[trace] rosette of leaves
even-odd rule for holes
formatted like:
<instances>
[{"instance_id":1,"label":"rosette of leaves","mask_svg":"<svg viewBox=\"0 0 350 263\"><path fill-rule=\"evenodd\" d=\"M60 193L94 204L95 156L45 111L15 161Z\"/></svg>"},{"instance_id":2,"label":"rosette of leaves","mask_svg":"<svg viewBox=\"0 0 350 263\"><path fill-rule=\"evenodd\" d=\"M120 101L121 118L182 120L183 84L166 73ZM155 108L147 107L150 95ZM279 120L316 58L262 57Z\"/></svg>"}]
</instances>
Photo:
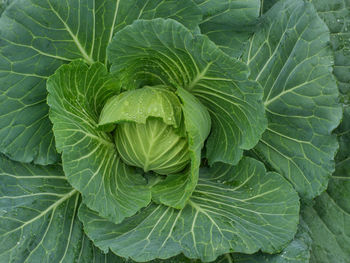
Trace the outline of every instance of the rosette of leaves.
<instances>
[{"instance_id":1,"label":"rosette of leaves","mask_svg":"<svg viewBox=\"0 0 350 263\"><path fill-rule=\"evenodd\" d=\"M296 226L298 209L298 198L291 186L278 174L267 174L260 163L252 159L242 157L243 150L248 150L255 146L266 126L262 98L262 88L256 83L247 79L248 73L246 65L228 56L205 36L193 33L181 24L172 19L138 20L116 33L106 52L111 63L110 74L100 62L89 66L80 60L61 67L47 82L50 112L57 148L62 154L63 169L68 180L83 196L83 204L79 216L84 223L86 232L96 245L105 251L110 249L119 255L141 261L169 257L182 252L190 257L211 260L231 249L252 252L261 249L272 252L294 234L295 227L278 233L279 238L275 238L274 227L282 228L283 220L279 226L272 222L275 213L285 213L284 220ZM274 199L268 209L263 208L273 184L281 185L279 189L273 190L285 196L282 205ZM253 234L256 226L265 232L263 247L253 245ZM201 160L205 157L213 167L200 173ZM119 233L106 243L105 235L112 228ZM258 182L262 177L272 181L266 190ZM265 220L257 220L250 216L256 212L266 216ZM235 220L244 235L236 234L232 225ZM206 225L212 232L205 237L200 229ZM132 235L123 243L120 239L125 233ZM191 233L187 240L181 240L187 233ZM221 249L209 248L216 243ZM93 225L103 219L103 225ZM255 169L254 178L248 177ZM240 192L241 186L248 190ZM234 173L238 177L232 182ZM222 136L228 140L219 140ZM91 219L97 216L99 220Z\"/></svg>"},{"instance_id":2,"label":"rosette of leaves","mask_svg":"<svg viewBox=\"0 0 350 263\"><path fill-rule=\"evenodd\" d=\"M0 234L0 262L84 262L121 261L126 258L141 262L167 258L183 253L187 258L211 261L226 253L238 253L224 256L229 261L257 252L278 253L284 249L292 256L300 253L307 259L309 243L304 241L301 227L295 240L299 219L299 198L312 199L326 189L329 176L334 170L333 158L338 146L332 131L339 123L341 114L336 83L331 71L332 55L328 46L329 32L311 4L301 0L285 0L278 3L261 18L261 23L256 26L260 6L257 0L241 1L159 0L152 1L34 0L16 0L8 7L0 19L0 82L0 128L1 220L5 222Z\"/></svg>"}]
</instances>

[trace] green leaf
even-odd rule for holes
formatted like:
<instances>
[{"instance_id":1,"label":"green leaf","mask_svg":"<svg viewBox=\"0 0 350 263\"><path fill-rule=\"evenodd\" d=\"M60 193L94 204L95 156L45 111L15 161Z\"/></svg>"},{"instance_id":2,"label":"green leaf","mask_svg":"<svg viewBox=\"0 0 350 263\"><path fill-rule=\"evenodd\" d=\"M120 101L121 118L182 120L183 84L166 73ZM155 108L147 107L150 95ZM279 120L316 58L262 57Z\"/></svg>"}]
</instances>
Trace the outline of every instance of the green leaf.
<instances>
[{"instance_id":1,"label":"green leaf","mask_svg":"<svg viewBox=\"0 0 350 263\"><path fill-rule=\"evenodd\" d=\"M132 217L126 219L119 225L114 224L102 218L95 212L82 205L79 210L79 217L83 222L85 231L95 244L104 251L110 249L119 256L129 257L137 261L147 261L156 258L167 258L181 253L190 258L199 258L204 261L212 261L219 255L233 251L247 253L253 253L260 250L270 253L280 251L293 237L296 231L298 221L299 203L297 194L289 183L281 176L276 173L270 172L266 173L264 166L254 159L244 158L236 167L220 164L208 169L203 169L197 186L185 208L178 210L161 205L151 204Z\"/></svg>"},{"instance_id":2,"label":"green leaf","mask_svg":"<svg viewBox=\"0 0 350 263\"><path fill-rule=\"evenodd\" d=\"M76 61L61 67L54 75L50 77L47 83L48 93L48 103L50 107L50 118L53 123L53 128L57 144L58 151L62 153L63 167L68 180L83 196L83 200L90 208L99 212L102 216L107 217L114 222L121 222L125 217L130 216L149 203L151 198L150 192L143 177L127 166L120 160L111 136L107 133L97 129L100 112L107 99L118 93L117 81L109 76L105 67L101 63L96 63L89 67L81 61Z\"/></svg>"},{"instance_id":3,"label":"green leaf","mask_svg":"<svg viewBox=\"0 0 350 263\"><path fill-rule=\"evenodd\" d=\"M7 8L0 18L0 106L0 151L15 160L23 162L34 162L40 164L56 163L59 158L55 150L55 144L52 132L52 126L48 118L48 108L46 102L46 91L45 87L47 78L54 73L59 66L78 58L82 58L88 63L99 61L107 65L106 54L106 48L114 33L139 18L149 19L159 17L170 17L177 20L193 30L201 20L201 12L191 0L125 0L107 1L85 0L17 0Z\"/></svg>"},{"instance_id":4,"label":"green leaf","mask_svg":"<svg viewBox=\"0 0 350 263\"><path fill-rule=\"evenodd\" d=\"M110 98L106 103L100 115L99 124L101 126L120 123L120 122L127 121L145 124L147 119L150 117L160 118L165 124L174 126L174 128L179 128L182 120L181 104L175 93L162 86L148 87L147 86L140 89L127 91L117 96Z\"/></svg>"},{"instance_id":5,"label":"green leaf","mask_svg":"<svg viewBox=\"0 0 350 263\"><path fill-rule=\"evenodd\" d=\"M70 186L63 172L62 167L58 165L42 166L18 163L10 160L0 154L0 217L1 221L0 234L0 263L27 263L38 262L57 263L61 262L94 263L113 263L121 259L112 253L106 255L96 248L84 233L82 224L77 217L77 213L80 202L80 194Z\"/></svg>"},{"instance_id":6,"label":"green leaf","mask_svg":"<svg viewBox=\"0 0 350 263\"><path fill-rule=\"evenodd\" d=\"M337 173L332 178L329 183L329 187L326 192L316 199L315 204L306 205L302 210L302 215L307 224L310 229L313 242L312 244L311 263L331 263L335 262L340 263L345 263L349 262L350 254L350 180L350 170L347 168L347 174Z\"/></svg>"},{"instance_id":7,"label":"green leaf","mask_svg":"<svg viewBox=\"0 0 350 263\"><path fill-rule=\"evenodd\" d=\"M13 262L23 263L26 262L46 262L50 263L61 262L71 262L79 256L80 252L81 242L84 238L84 234L81 223L77 219L77 211L79 204L79 193L69 185L60 166L37 166L18 163L9 160L0 154L0 217L1 221L0 234L0 262L6 263Z\"/></svg>"},{"instance_id":8,"label":"green leaf","mask_svg":"<svg viewBox=\"0 0 350 263\"><path fill-rule=\"evenodd\" d=\"M195 97L185 90L179 87L176 93L182 102L182 110L184 117L185 125L188 138L188 145L191 161L191 165L187 172L180 174L168 175L166 179L152 187L152 199L159 203L176 208L183 208L192 194L197 184L199 175L199 168L201 160L201 151L210 131L211 123L210 117L208 112L206 109Z\"/></svg>"},{"instance_id":9,"label":"green leaf","mask_svg":"<svg viewBox=\"0 0 350 263\"><path fill-rule=\"evenodd\" d=\"M332 130L338 125L342 114L341 108L338 102L338 89L332 73L332 52L329 46L329 35L327 27L319 17L311 4L301 0L287 0L276 3L263 17L261 29L253 36L249 48L245 54L245 59L248 63L252 73L251 77L260 83L264 89L264 101L268 122L268 127L254 151L291 182L303 198L313 198L326 189L329 176L334 170L334 156L338 146L335 136L331 135Z\"/></svg>"},{"instance_id":10,"label":"green leaf","mask_svg":"<svg viewBox=\"0 0 350 263\"><path fill-rule=\"evenodd\" d=\"M205 34L227 54L234 57L238 57L242 54L243 46L252 34L256 22L259 15L260 0L202 0L194 0L203 13L203 20L200 24L201 33Z\"/></svg>"},{"instance_id":11,"label":"green leaf","mask_svg":"<svg viewBox=\"0 0 350 263\"><path fill-rule=\"evenodd\" d=\"M241 254L237 254L233 253L230 255L235 263L309 263L310 257L311 244L312 242L309 234L309 230L306 224L301 220L298 228L298 232L292 242L289 243L287 247L283 249L280 253L270 255L272 254L263 253L259 252L251 255Z\"/></svg>"},{"instance_id":12,"label":"green leaf","mask_svg":"<svg viewBox=\"0 0 350 263\"><path fill-rule=\"evenodd\" d=\"M311 230L311 236L313 240L311 259L311 263L347 263L350 257L350 167L350 152L349 148L350 136L350 109L347 105L344 109L344 116L341 125L337 128L337 133L340 143L340 148L336 157L336 170L329 183L327 191L317 198L315 202L305 205L302 211L302 215Z\"/></svg>"},{"instance_id":13,"label":"green leaf","mask_svg":"<svg viewBox=\"0 0 350 263\"><path fill-rule=\"evenodd\" d=\"M266 126L266 120L264 114L264 108L261 102L262 94L261 87L255 82L247 81L248 69L246 65L226 55L204 35L194 35L182 25L173 20L156 19L151 21L139 20L117 33L108 48L109 59L112 63L111 71L121 80L122 88L131 89L139 88L145 85L165 85L174 88L181 87L197 97L207 108L211 116L212 124L211 134L208 139L207 146L207 154L210 164L218 161L236 165L242 156L243 149L250 149L255 146Z\"/></svg>"},{"instance_id":14,"label":"green leaf","mask_svg":"<svg viewBox=\"0 0 350 263\"><path fill-rule=\"evenodd\" d=\"M315 7L319 15L324 21L327 25L329 29L331 34L330 39L331 45L334 52L334 74L337 79L339 88L342 93L350 96L350 40L349 42L350 34L350 30L349 26L350 20L350 2L342 0L334 0L330 1L324 0L312 0L311 2Z\"/></svg>"}]
</instances>

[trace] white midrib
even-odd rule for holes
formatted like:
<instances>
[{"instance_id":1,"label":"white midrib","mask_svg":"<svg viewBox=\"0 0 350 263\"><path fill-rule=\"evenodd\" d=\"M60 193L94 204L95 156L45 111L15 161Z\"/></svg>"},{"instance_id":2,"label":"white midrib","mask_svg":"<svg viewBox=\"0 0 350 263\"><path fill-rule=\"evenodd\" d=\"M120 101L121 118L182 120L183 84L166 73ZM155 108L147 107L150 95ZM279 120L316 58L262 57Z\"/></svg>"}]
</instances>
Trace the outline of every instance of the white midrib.
<instances>
[{"instance_id":1,"label":"white midrib","mask_svg":"<svg viewBox=\"0 0 350 263\"><path fill-rule=\"evenodd\" d=\"M113 21L111 25L111 27L108 43L108 45L111 41L113 36L115 24L116 23L117 15L118 13L120 0L117 0L116 3L115 11L114 14ZM105 64L107 64L107 55L105 58Z\"/></svg>"},{"instance_id":2,"label":"white midrib","mask_svg":"<svg viewBox=\"0 0 350 263\"><path fill-rule=\"evenodd\" d=\"M118 12L119 6L119 4L120 0L117 0L116 2L116 6L114 15L112 24L110 34L108 43L110 43L112 39L113 35L114 28Z\"/></svg>"},{"instance_id":3,"label":"white midrib","mask_svg":"<svg viewBox=\"0 0 350 263\"><path fill-rule=\"evenodd\" d=\"M89 65L95 62L87 53L85 49L81 44L78 38L76 37L67 24L61 17L58 13L52 6L50 2L49 0L48 2L52 11L62 23L69 34L73 40L83 57Z\"/></svg>"},{"instance_id":4,"label":"white midrib","mask_svg":"<svg viewBox=\"0 0 350 263\"><path fill-rule=\"evenodd\" d=\"M200 72L198 72L198 73L191 83L189 85L188 89L190 90L195 87L198 82L204 77L210 67L214 62L209 62L211 63L208 63L206 67Z\"/></svg>"}]
</instances>

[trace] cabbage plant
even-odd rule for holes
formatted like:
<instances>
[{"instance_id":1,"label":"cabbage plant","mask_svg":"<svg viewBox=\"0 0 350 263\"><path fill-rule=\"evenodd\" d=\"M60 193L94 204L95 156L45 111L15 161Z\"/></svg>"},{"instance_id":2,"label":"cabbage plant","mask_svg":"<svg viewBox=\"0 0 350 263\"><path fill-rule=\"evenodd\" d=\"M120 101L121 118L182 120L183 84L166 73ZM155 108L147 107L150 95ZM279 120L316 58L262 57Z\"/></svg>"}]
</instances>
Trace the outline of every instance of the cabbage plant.
<instances>
[{"instance_id":1,"label":"cabbage plant","mask_svg":"<svg viewBox=\"0 0 350 263\"><path fill-rule=\"evenodd\" d=\"M342 37L346 36L349 6L345 3L330 4L322 0L249 0L245 1L211 0L15 0L3 6L0 23L0 262L168 262L347 262L350 256L349 228L350 220L349 197L349 79L343 74L349 70L348 53L349 44Z\"/></svg>"}]
</instances>

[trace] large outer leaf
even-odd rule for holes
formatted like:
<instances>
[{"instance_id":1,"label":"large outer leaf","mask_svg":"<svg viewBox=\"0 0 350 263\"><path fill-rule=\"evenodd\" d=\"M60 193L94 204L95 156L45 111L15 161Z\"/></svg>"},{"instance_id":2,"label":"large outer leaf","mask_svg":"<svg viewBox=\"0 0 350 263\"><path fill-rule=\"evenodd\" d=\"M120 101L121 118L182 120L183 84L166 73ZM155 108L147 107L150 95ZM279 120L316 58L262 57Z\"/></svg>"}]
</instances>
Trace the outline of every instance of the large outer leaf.
<instances>
[{"instance_id":1,"label":"large outer leaf","mask_svg":"<svg viewBox=\"0 0 350 263\"><path fill-rule=\"evenodd\" d=\"M201 19L201 12L191 0L151 0L117 0L113 1L91 0L17 0L2 15L0 19L0 145L0 151L15 160L43 164L54 163L59 159L55 149L51 123L48 118L48 108L46 104L46 92L45 87L46 79L62 64L77 58L82 58L87 62L100 61L106 64L106 48L114 33L139 18L170 17L178 20L190 28L194 28Z\"/></svg>"},{"instance_id":2,"label":"large outer leaf","mask_svg":"<svg viewBox=\"0 0 350 263\"><path fill-rule=\"evenodd\" d=\"M83 222L85 231L98 247L105 251L111 250L120 256L129 257L137 261L145 261L157 258L167 258L183 252L189 258L200 258L204 261L211 261L221 254L233 251L248 253L252 253L260 250L271 253L281 250L293 237L296 231L299 210L298 197L292 187L282 176L272 172L266 173L263 164L251 158L245 158L235 167L219 164L210 169L202 171L198 184L185 209L177 210L165 206L152 204L134 216L126 219L119 225L114 224L98 216L98 214L84 206L80 206L79 217Z\"/></svg>"},{"instance_id":3,"label":"large outer leaf","mask_svg":"<svg viewBox=\"0 0 350 263\"><path fill-rule=\"evenodd\" d=\"M80 194L70 186L65 177L61 166L36 166L28 164L23 164L12 161L0 154L0 218L1 222L0 231L0 263L32 263L36 262L59 263L116 263L119 258L111 253L106 255L96 248L84 233L82 225L77 216L77 211L80 204Z\"/></svg>"},{"instance_id":4,"label":"large outer leaf","mask_svg":"<svg viewBox=\"0 0 350 263\"><path fill-rule=\"evenodd\" d=\"M6 263L13 262L23 263L24 262L46 262L50 263L59 262L71 262L79 256L79 249L83 235L82 225L76 218L77 209L79 204L79 193L69 185L60 166L39 166L27 165L11 161L0 154L0 217L1 221L0 234L0 262Z\"/></svg>"},{"instance_id":5,"label":"large outer leaf","mask_svg":"<svg viewBox=\"0 0 350 263\"><path fill-rule=\"evenodd\" d=\"M203 13L203 20L200 24L201 33L205 34L225 52L231 56L238 57L242 54L243 46L251 35L253 31L254 25L259 15L260 0L194 0Z\"/></svg>"},{"instance_id":6,"label":"large outer leaf","mask_svg":"<svg viewBox=\"0 0 350 263\"><path fill-rule=\"evenodd\" d=\"M340 90L344 94L350 94L350 40L349 42L350 34L350 30L349 26L350 20L350 2L347 0L334 0L330 1L326 0L309 0L315 7L319 15L327 25L330 31L331 36L330 37L331 45L334 52L334 75L336 76ZM279 0L264 0L264 10L266 10L274 3Z\"/></svg>"},{"instance_id":7,"label":"large outer leaf","mask_svg":"<svg viewBox=\"0 0 350 263\"><path fill-rule=\"evenodd\" d=\"M48 103L50 107L50 118L53 123L53 128L57 144L57 149L61 152L64 171L70 183L82 193L84 202L91 208L99 212L102 216L108 217L114 222L121 222L125 217L130 216L149 203L151 198L150 192L143 177L127 166L121 161L116 150L113 140L109 134L97 129L99 116L103 106L109 97L116 95L119 91L116 87L117 81L109 76L104 65L96 63L89 67L81 61L77 61L63 66L47 81L48 93Z\"/></svg>"},{"instance_id":8,"label":"large outer leaf","mask_svg":"<svg viewBox=\"0 0 350 263\"><path fill-rule=\"evenodd\" d=\"M328 44L329 36L327 27L318 16L312 5L301 0L286 0L277 2L264 16L261 29L255 34L245 55L252 72L252 78L257 80L264 88L264 102L269 124L258 145L254 150L278 171L291 181L303 198L312 198L318 195L326 188L329 176L334 170L334 156L338 147L335 136L331 135L332 130L338 125L341 117L341 108L337 101L338 91L336 83L332 74L332 53Z\"/></svg>"},{"instance_id":9,"label":"large outer leaf","mask_svg":"<svg viewBox=\"0 0 350 263\"><path fill-rule=\"evenodd\" d=\"M138 88L147 85L155 85L159 84L171 86L175 89L179 86L185 89L197 97L207 108L211 115L212 125L211 133L207 142L207 154L210 164L219 161L236 165L242 156L243 149L249 149L255 146L265 128L266 121L263 106L261 102L262 91L260 86L255 82L247 81L248 71L247 66L241 62L226 55L204 35L194 35L186 28L174 20L155 19L151 21L140 20L120 31L116 34L108 49L109 59L112 63L111 72L116 74L121 80L123 88L128 89Z\"/></svg>"}]
</instances>

